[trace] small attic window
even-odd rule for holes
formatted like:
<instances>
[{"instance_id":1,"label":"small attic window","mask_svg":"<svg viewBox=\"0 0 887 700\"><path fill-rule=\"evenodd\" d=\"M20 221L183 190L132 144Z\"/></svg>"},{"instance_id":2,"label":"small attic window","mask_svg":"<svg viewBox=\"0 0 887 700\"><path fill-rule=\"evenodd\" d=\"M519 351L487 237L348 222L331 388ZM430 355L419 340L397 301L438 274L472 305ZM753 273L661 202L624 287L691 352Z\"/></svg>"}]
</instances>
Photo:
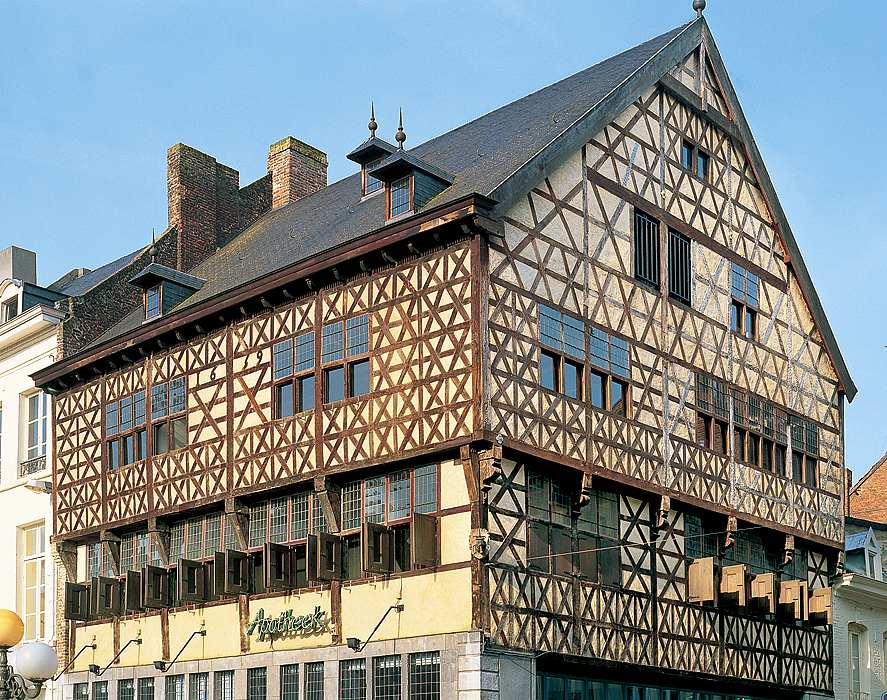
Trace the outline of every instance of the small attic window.
<instances>
[{"instance_id":1,"label":"small attic window","mask_svg":"<svg viewBox=\"0 0 887 700\"><path fill-rule=\"evenodd\" d=\"M364 189L364 196L382 189L383 184L381 181L371 175L369 171L382 163L383 158L379 158L363 165Z\"/></svg>"},{"instance_id":2,"label":"small attic window","mask_svg":"<svg viewBox=\"0 0 887 700\"><path fill-rule=\"evenodd\" d=\"M161 285L159 284L146 290L145 295L145 319L147 320L153 318L161 314Z\"/></svg>"},{"instance_id":3,"label":"small attic window","mask_svg":"<svg viewBox=\"0 0 887 700\"><path fill-rule=\"evenodd\" d=\"M412 175L407 176L393 182L390 187L389 204L389 218L393 218L403 213L410 211L411 207L411 191Z\"/></svg>"},{"instance_id":4,"label":"small attic window","mask_svg":"<svg viewBox=\"0 0 887 700\"><path fill-rule=\"evenodd\" d=\"M0 322L4 323L15 318L18 314L18 297L17 295L2 303L2 308L0 308Z\"/></svg>"}]
</instances>

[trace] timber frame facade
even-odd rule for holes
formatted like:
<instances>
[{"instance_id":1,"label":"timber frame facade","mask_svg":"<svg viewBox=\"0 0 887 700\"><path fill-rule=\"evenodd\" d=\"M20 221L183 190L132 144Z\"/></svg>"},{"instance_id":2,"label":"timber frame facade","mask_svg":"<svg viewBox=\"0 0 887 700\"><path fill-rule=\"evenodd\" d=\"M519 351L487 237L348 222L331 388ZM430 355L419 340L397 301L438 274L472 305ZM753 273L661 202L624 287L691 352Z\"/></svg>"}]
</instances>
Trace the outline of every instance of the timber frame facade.
<instances>
[{"instance_id":1,"label":"timber frame facade","mask_svg":"<svg viewBox=\"0 0 887 700\"><path fill-rule=\"evenodd\" d=\"M555 697L559 687L589 688L595 683L763 698L832 696L831 584L843 545L844 478L843 403L855 390L704 18L660 37L413 150L403 165L440 173L441 192L406 215L386 215L386 196L360 195L369 170L265 215L189 274L205 285L158 320L123 322L86 349L35 375L39 385L56 394L54 465L55 546L67 570L69 595L85 595L91 609L68 610L59 630L73 652L95 637L94 663L107 665L136 628L157 632L157 658L171 659L199 618L210 637L235 624L240 637L188 650L183 659L217 670L241 653L274 665L326 662L328 691L341 688L351 660L391 652L372 645L362 657L344 646L348 637L364 637L389 606L404 600L398 623L381 625L378 639L412 639L417 652L439 647L442 667L464 655L481 656L476 675L442 671L444 696L476 697L494 681L501 697ZM175 538L220 517L218 548L252 556L255 584L233 595L204 582L200 597L145 605L145 577L169 569L181 580L192 563L214 581L225 559ZM291 635L269 650L244 631L258 608L316 606L329 610L328 626L307 638ZM253 271L238 262L315 225L310 202L328 197L329 228L346 232ZM122 593L142 535L157 554L145 554L136 602L96 600L96 587L112 581ZM275 540L257 527L266 502L286 503L288 529ZM143 444L144 455L128 464L109 462L124 434ZM434 464L434 502L419 510L418 470ZM532 118L540 119L540 142L525 154L513 142ZM395 483L411 483L412 520L395 508ZM313 513L295 538L296 498L304 495ZM122 678L145 662L123 653L114 671ZM119 411L140 401L141 421L122 424ZM397 528L408 528L411 551L398 553ZM266 571L276 551L285 551L286 571ZM86 655L72 667L73 682L86 682ZM480 138L499 139L484 155L476 146ZM339 220L343 201L359 223ZM282 410L281 390L301 402ZM364 556L360 567L348 562L352 546ZM332 547L316 555L311 536Z\"/></svg>"}]
</instances>

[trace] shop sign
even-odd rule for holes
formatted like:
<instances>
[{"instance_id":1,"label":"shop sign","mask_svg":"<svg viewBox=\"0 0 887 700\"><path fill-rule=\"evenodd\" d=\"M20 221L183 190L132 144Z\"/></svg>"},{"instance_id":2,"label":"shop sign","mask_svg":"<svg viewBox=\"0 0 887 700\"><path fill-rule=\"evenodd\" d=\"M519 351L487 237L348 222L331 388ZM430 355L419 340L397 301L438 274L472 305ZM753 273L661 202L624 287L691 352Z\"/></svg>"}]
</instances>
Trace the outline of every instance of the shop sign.
<instances>
[{"instance_id":1,"label":"shop sign","mask_svg":"<svg viewBox=\"0 0 887 700\"><path fill-rule=\"evenodd\" d=\"M324 625L320 620L324 613L320 606L316 606L314 613L294 617L292 610L285 611L275 618L264 618L264 609L259 609L255 617L248 625L247 636L251 636L257 632L259 642L264 641L266 637L291 632L308 632L321 629Z\"/></svg>"}]
</instances>

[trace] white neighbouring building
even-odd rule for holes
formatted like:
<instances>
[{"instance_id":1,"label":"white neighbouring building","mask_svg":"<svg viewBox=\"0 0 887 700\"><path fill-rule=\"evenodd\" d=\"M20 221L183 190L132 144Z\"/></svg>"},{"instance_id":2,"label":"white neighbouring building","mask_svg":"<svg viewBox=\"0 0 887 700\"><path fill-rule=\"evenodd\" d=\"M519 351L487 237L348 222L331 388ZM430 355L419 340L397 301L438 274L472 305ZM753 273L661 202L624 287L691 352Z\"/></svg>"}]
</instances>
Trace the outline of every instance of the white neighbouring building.
<instances>
[{"instance_id":1,"label":"white neighbouring building","mask_svg":"<svg viewBox=\"0 0 887 700\"><path fill-rule=\"evenodd\" d=\"M55 646L55 566L50 551L52 516L51 485L51 435L52 397L36 388L30 375L57 359L57 325L66 315L55 308L54 301L63 298L63 294L36 285L36 253L12 246L0 252L0 573L0 607L16 611L25 623L24 643L38 640ZM54 688L49 684L48 697L52 697Z\"/></svg>"},{"instance_id":2,"label":"white neighbouring building","mask_svg":"<svg viewBox=\"0 0 887 700\"><path fill-rule=\"evenodd\" d=\"M865 530L845 536L845 573L834 585L833 612L834 698L847 698L851 700L880 700L887 689L884 664L887 653L887 583L884 576L880 545L871 527ZM847 530L858 529L848 526Z\"/></svg>"}]
</instances>

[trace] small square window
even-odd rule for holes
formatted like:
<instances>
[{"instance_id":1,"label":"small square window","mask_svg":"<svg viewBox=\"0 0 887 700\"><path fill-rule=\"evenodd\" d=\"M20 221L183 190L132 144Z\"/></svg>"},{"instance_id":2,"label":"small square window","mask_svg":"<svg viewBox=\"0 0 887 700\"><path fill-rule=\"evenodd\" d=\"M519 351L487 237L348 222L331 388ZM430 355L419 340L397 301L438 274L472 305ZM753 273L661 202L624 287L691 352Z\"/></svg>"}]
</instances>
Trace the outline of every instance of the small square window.
<instances>
[{"instance_id":1,"label":"small square window","mask_svg":"<svg viewBox=\"0 0 887 700\"><path fill-rule=\"evenodd\" d=\"M682 145L682 167L687 170L692 170L694 148L693 144L685 140Z\"/></svg>"}]
</instances>

